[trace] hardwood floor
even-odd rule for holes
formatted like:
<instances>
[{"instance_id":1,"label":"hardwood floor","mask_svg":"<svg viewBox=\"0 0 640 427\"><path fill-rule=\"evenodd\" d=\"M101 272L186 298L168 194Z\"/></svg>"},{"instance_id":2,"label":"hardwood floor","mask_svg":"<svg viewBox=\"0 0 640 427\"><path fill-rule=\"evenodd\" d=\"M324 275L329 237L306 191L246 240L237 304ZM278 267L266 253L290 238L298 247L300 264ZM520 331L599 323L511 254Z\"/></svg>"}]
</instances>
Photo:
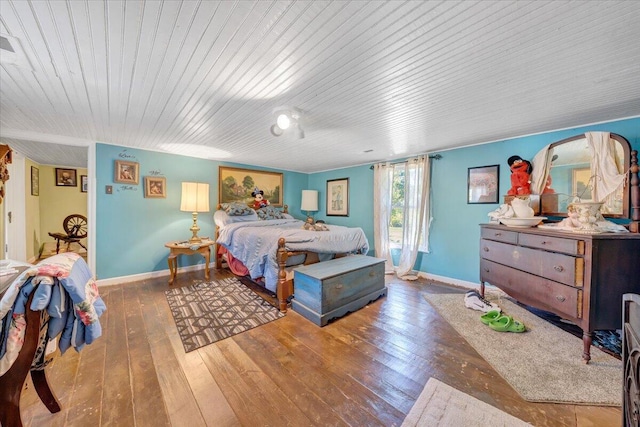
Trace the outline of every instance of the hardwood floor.
<instances>
[{"instance_id":1,"label":"hardwood floor","mask_svg":"<svg viewBox=\"0 0 640 427\"><path fill-rule=\"evenodd\" d=\"M618 426L621 421L620 408L531 403L523 400L421 296L422 292L464 292L456 288L424 281L407 282L387 276L388 295L360 310L320 328L290 310L284 318L185 354L165 298L168 277L99 288L108 308L101 320L104 336L78 353L70 350L46 369L49 382L62 407L61 413L50 414L39 400L29 379L22 394L21 407L23 421L26 426L267 426L281 425L300 426L400 426L428 379L433 377L536 426ZM200 272L178 274L175 286L185 286L204 275ZM212 279L226 277L228 272L212 270Z\"/></svg>"}]
</instances>

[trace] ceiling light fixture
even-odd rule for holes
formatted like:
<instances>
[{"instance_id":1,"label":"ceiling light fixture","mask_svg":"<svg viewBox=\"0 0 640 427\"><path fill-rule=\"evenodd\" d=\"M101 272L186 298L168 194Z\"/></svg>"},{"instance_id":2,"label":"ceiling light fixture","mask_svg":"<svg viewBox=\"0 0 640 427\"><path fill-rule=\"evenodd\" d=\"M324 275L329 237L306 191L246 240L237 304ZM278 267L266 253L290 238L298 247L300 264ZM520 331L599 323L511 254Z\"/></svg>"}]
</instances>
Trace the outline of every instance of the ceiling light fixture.
<instances>
[{"instance_id":1,"label":"ceiling light fixture","mask_svg":"<svg viewBox=\"0 0 640 427\"><path fill-rule=\"evenodd\" d=\"M286 130L291 129L293 134L299 139L303 139L305 135L300 123L300 119L302 114L302 111L294 107L283 106L274 109L273 113L276 123L270 127L270 131L273 136L280 136L284 134Z\"/></svg>"}]
</instances>

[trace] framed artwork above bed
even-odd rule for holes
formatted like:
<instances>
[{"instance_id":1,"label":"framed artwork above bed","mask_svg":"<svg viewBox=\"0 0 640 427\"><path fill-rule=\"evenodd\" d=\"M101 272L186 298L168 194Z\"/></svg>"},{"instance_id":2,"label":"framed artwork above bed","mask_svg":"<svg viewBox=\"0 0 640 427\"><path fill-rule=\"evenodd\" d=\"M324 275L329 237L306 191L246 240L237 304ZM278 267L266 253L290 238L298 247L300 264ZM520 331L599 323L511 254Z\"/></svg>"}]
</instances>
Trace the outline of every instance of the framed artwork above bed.
<instances>
[{"instance_id":1,"label":"framed artwork above bed","mask_svg":"<svg viewBox=\"0 0 640 427\"><path fill-rule=\"evenodd\" d=\"M226 203L239 202L248 204L253 202L254 198L251 194L256 187L264 192L264 199L269 201L270 205L275 207L279 207L283 206L283 173L227 167L219 166L219 203Z\"/></svg>"},{"instance_id":2,"label":"framed artwork above bed","mask_svg":"<svg viewBox=\"0 0 640 427\"><path fill-rule=\"evenodd\" d=\"M349 216L349 178L343 178L341 179L327 180L327 190L326 195L327 199L326 204L326 216Z\"/></svg>"}]
</instances>

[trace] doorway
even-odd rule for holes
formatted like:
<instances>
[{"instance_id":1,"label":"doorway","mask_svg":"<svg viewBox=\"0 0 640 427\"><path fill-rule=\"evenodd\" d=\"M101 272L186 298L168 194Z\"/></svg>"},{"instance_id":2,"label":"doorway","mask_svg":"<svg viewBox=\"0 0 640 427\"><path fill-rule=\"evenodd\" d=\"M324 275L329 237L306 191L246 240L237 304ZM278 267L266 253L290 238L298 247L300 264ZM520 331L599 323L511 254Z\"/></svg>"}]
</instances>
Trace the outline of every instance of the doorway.
<instances>
[{"instance_id":1,"label":"doorway","mask_svg":"<svg viewBox=\"0 0 640 427\"><path fill-rule=\"evenodd\" d=\"M2 141L11 147L14 153L5 201L2 211L3 220L0 224L0 233L5 250L4 258L32 263L56 253L56 239L47 233L64 233L64 219L69 215L78 214L88 217L89 203L88 188L82 184L88 182L88 159L89 146L73 146L42 142L16 140ZM87 239L83 239L81 246L73 241L71 245L61 244L58 249L61 252L68 250L79 253L88 258ZM63 185L58 185L56 175L60 170L73 171L76 179ZM33 179L37 179L35 188Z\"/></svg>"}]
</instances>

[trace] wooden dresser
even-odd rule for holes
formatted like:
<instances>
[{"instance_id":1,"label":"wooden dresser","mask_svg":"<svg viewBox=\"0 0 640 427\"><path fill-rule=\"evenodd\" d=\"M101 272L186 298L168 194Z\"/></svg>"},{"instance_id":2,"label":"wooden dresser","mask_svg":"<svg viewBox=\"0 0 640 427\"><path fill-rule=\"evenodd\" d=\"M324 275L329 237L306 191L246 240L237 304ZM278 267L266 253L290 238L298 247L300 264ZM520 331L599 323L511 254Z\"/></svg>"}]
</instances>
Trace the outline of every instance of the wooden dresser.
<instances>
[{"instance_id":1,"label":"wooden dresser","mask_svg":"<svg viewBox=\"0 0 640 427\"><path fill-rule=\"evenodd\" d=\"M573 322L583 330L583 359L587 364L590 359L590 350L593 330L613 330L622 328L622 295L626 293L640 293L640 234L630 233L581 234L536 228L510 228L502 225L484 224L481 228L480 257L480 270L481 292L484 296L485 282L498 287L521 303L548 311Z\"/></svg>"}]
</instances>

